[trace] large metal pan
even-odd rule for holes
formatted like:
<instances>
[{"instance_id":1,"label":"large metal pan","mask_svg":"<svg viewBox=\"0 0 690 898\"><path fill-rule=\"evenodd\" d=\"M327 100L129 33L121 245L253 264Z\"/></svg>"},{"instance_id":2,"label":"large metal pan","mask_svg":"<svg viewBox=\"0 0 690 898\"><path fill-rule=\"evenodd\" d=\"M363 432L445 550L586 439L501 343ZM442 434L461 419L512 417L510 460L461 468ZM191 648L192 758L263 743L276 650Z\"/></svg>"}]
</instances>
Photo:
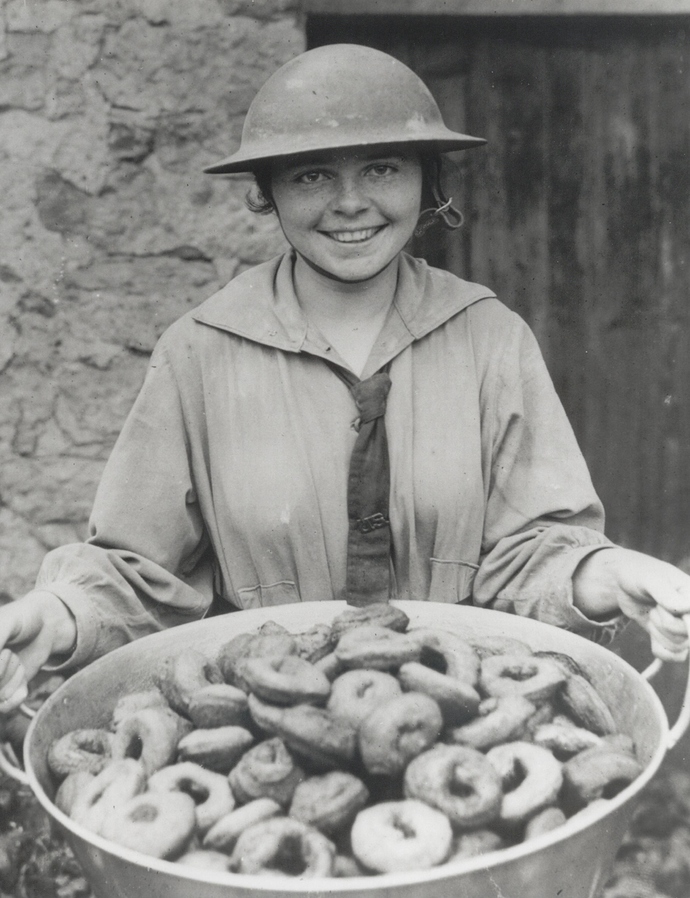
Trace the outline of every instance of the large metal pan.
<instances>
[{"instance_id":1,"label":"large metal pan","mask_svg":"<svg viewBox=\"0 0 690 898\"><path fill-rule=\"evenodd\" d=\"M150 636L117 650L74 675L49 698L32 722L25 741L25 777L41 805L64 833L98 898L281 898L331 895L355 898L492 898L593 898L607 878L641 794L658 769L667 750L679 739L688 723L688 702L672 731L658 697L643 676L617 655L576 635L534 621L499 612L427 602L396 602L411 617L412 625L433 626L468 635L508 635L524 640L536 650L553 650L570 654L586 670L609 704L620 729L633 737L645 769L640 777L605 806L580 813L554 831L523 844L431 871L344 879L301 880L222 874L161 861L111 844L68 819L52 802L54 788L45 760L51 741L73 729L107 725L116 700L126 693L151 686L164 658L190 646L212 655L233 635L254 629L271 619L296 632L330 620L345 607L343 603L323 602L246 611L213 618Z\"/></svg>"}]
</instances>

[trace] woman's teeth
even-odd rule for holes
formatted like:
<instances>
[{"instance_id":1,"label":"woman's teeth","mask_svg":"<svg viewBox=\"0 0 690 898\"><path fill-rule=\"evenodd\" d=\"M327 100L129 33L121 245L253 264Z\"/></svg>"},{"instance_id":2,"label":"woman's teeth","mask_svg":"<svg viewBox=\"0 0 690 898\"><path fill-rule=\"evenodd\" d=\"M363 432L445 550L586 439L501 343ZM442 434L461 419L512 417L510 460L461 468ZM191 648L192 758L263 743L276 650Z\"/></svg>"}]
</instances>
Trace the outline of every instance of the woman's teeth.
<instances>
[{"instance_id":1,"label":"woman's teeth","mask_svg":"<svg viewBox=\"0 0 690 898\"><path fill-rule=\"evenodd\" d=\"M371 238L380 229L377 227L351 231L333 232L329 232L329 236L333 239L339 242L351 243L354 242L360 242Z\"/></svg>"}]
</instances>

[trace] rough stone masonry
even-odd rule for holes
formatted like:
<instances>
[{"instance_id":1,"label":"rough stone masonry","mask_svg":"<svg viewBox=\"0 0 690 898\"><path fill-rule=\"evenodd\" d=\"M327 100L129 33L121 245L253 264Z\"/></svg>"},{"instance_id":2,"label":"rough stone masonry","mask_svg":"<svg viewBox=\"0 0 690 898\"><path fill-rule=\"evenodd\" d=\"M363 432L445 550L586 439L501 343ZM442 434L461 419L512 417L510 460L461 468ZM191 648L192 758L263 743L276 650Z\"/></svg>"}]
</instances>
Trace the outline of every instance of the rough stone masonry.
<instances>
[{"instance_id":1,"label":"rough stone masonry","mask_svg":"<svg viewBox=\"0 0 690 898\"><path fill-rule=\"evenodd\" d=\"M154 341L170 323L242 270L280 251L283 244L274 218L251 214L243 205L249 180L204 176L202 167L232 152L238 142L244 114L257 89L275 68L305 48L295 0L0 0L0 495L0 592L17 597L31 588L42 557L49 548L84 538L90 509L102 468L142 381Z\"/></svg>"}]
</instances>

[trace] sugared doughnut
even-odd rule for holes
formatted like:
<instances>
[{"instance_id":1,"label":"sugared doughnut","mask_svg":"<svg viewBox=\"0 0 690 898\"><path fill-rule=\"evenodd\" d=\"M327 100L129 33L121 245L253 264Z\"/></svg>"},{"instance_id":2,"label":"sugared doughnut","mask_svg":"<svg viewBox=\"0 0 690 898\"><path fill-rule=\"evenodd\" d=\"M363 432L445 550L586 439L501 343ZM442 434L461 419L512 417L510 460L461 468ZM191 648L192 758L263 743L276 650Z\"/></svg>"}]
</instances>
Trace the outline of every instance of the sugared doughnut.
<instances>
[{"instance_id":1,"label":"sugared doughnut","mask_svg":"<svg viewBox=\"0 0 690 898\"><path fill-rule=\"evenodd\" d=\"M233 793L238 802L242 804L258 798L271 798L282 806L288 807L297 784L306 776L287 749L282 739L274 737L260 743L247 751L230 773L228 779Z\"/></svg>"},{"instance_id":2,"label":"sugared doughnut","mask_svg":"<svg viewBox=\"0 0 690 898\"><path fill-rule=\"evenodd\" d=\"M275 817L245 829L238 838L232 857L234 867L240 874L259 874L264 873L303 878L326 877L331 876L336 852L334 844L317 830L295 819L287 817Z\"/></svg>"},{"instance_id":3,"label":"sugared doughnut","mask_svg":"<svg viewBox=\"0 0 690 898\"><path fill-rule=\"evenodd\" d=\"M364 809L356 816L351 833L352 851L358 861L368 870L378 873L398 872L429 869L445 861L451 849L452 841L452 830L447 816L420 800L405 799L400 801L380 803Z\"/></svg>"},{"instance_id":4,"label":"sugared doughnut","mask_svg":"<svg viewBox=\"0 0 690 898\"><path fill-rule=\"evenodd\" d=\"M486 755L487 760L493 765L501 779L504 791L500 812L501 820L510 824L521 823L532 817L540 810L556 803L563 781L562 764L546 749L528 742L513 742L493 747Z\"/></svg>"},{"instance_id":5,"label":"sugared doughnut","mask_svg":"<svg viewBox=\"0 0 690 898\"><path fill-rule=\"evenodd\" d=\"M279 803L270 798L257 798L227 814L216 822L203 837L203 846L208 849L225 852L232 851L241 833L249 827L283 813L283 809Z\"/></svg>"},{"instance_id":6,"label":"sugared doughnut","mask_svg":"<svg viewBox=\"0 0 690 898\"><path fill-rule=\"evenodd\" d=\"M141 762L130 758L112 761L89 782L85 784L83 789L72 801L69 816L78 823L97 833L101 830L104 821L114 809L145 790L146 786L146 772Z\"/></svg>"},{"instance_id":7,"label":"sugared doughnut","mask_svg":"<svg viewBox=\"0 0 690 898\"><path fill-rule=\"evenodd\" d=\"M267 702L284 705L291 705L304 702L324 703L330 692L330 681L317 667L297 655L249 657L239 663L239 672L252 693Z\"/></svg>"},{"instance_id":8,"label":"sugared doughnut","mask_svg":"<svg viewBox=\"0 0 690 898\"><path fill-rule=\"evenodd\" d=\"M404 790L407 797L425 801L445 814L456 829L466 830L485 827L499 818L503 794L500 778L494 767L483 754L469 747L458 745L447 745L439 743L410 762L404 774Z\"/></svg>"},{"instance_id":9,"label":"sugared doughnut","mask_svg":"<svg viewBox=\"0 0 690 898\"><path fill-rule=\"evenodd\" d=\"M481 662L480 677L480 687L487 696L522 696L536 704L548 699L565 683L567 678L560 666L550 659L544 657L517 655L496 655L487 657Z\"/></svg>"},{"instance_id":10,"label":"sugared doughnut","mask_svg":"<svg viewBox=\"0 0 690 898\"><path fill-rule=\"evenodd\" d=\"M61 779L71 773L82 770L95 774L99 773L112 758L113 735L104 729L93 728L73 730L53 741L48 751L47 762L52 773Z\"/></svg>"},{"instance_id":11,"label":"sugared doughnut","mask_svg":"<svg viewBox=\"0 0 690 898\"><path fill-rule=\"evenodd\" d=\"M193 799L185 793L174 791L157 793L145 792L114 808L104 821L101 831L103 837L127 848L158 858L173 859L182 854L193 836L195 825L195 804Z\"/></svg>"},{"instance_id":12,"label":"sugared doughnut","mask_svg":"<svg viewBox=\"0 0 690 898\"><path fill-rule=\"evenodd\" d=\"M474 687L465 681L453 678L418 662L409 662L402 665L398 674L399 681L406 691L421 692L432 698L439 706L446 726L456 726L461 725L474 717L478 709L481 699Z\"/></svg>"},{"instance_id":13,"label":"sugared doughnut","mask_svg":"<svg viewBox=\"0 0 690 898\"><path fill-rule=\"evenodd\" d=\"M148 792L181 792L190 795L195 803L196 831L202 835L220 819L234 809L235 799L227 777L219 773L208 770L190 761L186 761L157 770L148 780Z\"/></svg>"},{"instance_id":14,"label":"sugared doughnut","mask_svg":"<svg viewBox=\"0 0 690 898\"><path fill-rule=\"evenodd\" d=\"M506 741L513 741L520 738L524 735L526 728L536 711L536 706L522 696L486 699L479 706L479 715L464 725L450 729L447 735L447 741L472 747L483 751Z\"/></svg>"},{"instance_id":15,"label":"sugared doughnut","mask_svg":"<svg viewBox=\"0 0 690 898\"><path fill-rule=\"evenodd\" d=\"M365 805L369 798L369 791L362 781L352 774L342 771L332 771L325 774L307 778L296 787L289 810L290 816L316 828L328 836L334 834L351 824L357 814Z\"/></svg>"},{"instance_id":16,"label":"sugared doughnut","mask_svg":"<svg viewBox=\"0 0 690 898\"><path fill-rule=\"evenodd\" d=\"M156 687L126 694L118 700L113 711L111 720L112 728L117 729L125 717L131 714L150 707L169 708L168 702L162 692Z\"/></svg>"},{"instance_id":17,"label":"sugared doughnut","mask_svg":"<svg viewBox=\"0 0 690 898\"><path fill-rule=\"evenodd\" d=\"M326 709L336 717L345 720L357 729L370 713L392 698L402 694L402 688L399 681L392 675L383 671L357 669L344 672L333 681Z\"/></svg>"},{"instance_id":18,"label":"sugared doughnut","mask_svg":"<svg viewBox=\"0 0 690 898\"><path fill-rule=\"evenodd\" d=\"M421 663L449 676L473 686L477 683L479 671L479 658L471 645L457 634L444 630L433 628L415 628L408 631L407 635L418 643L421 650L419 659Z\"/></svg>"},{"instance_id":19,"label":"sugared doughnut","mask_svg":"<svg viewBox=\"0 0 690 898\"><path fill-rule=\"evenodd\" d=\"M112 739L112 758L117 759L131 757L141 760L148 774L170 764L175 760L178 744L183 735L191 731L191 724L172 711L157 707L149 707L128 715L121 722Z\"/></svg>"},{"instance_id":20,"label":"sugared doughnut","mask_svg":"<svg viewBox=\"0 0 690 898\"><path fill-rule=\"evenodd\" d=\"M370 774L391 776L401 773L410 761L435 743L443 727L443 718L438 704L428 696L421 693L408 692L391 699L372 712L360 726L358 734L361 759Z\"/></svg>"},{"instance_id":21,"label":"sugared doughnut","mask_svg":"<svg viewBox=\"0 0 690 898\"><path fill-rule=\"evenodd\" d=\"M177 748L177 761L193 761L207 769L227 775L254 742L253 734L241 726L223 726L210 729L196 729L184 736L179 742Z\"/></svg>"}]
</instances>

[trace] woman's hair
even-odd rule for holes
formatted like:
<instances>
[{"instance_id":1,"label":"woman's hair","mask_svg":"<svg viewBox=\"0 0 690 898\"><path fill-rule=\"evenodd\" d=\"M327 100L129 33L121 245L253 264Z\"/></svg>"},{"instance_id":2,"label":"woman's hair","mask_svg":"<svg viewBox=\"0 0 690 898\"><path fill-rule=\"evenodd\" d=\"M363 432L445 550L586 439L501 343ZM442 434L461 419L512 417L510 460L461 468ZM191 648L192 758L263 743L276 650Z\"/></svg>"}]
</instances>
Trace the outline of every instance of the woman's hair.
<instances>
[{"instance_id":1,"label":"woman's hair","mask_svg":"<svg viewBox=\"0 0 690 898\"><path fill-rule=\"evenodd\" d=\"M435 152L420 153L420 161L422 173L422 188L421 207L428 217L431 212L431 218L428 223L432 224L439 221L449 229L453 227L445 216L432 214L439 208L450 202L443 187L443 171L445 160L441 153ZM275 212L275 205L273 200L271 186L272 174L270 164L258 168L253 171L254 183L245 196L245 203L248 209L254 213L263 215Z\"/></svg>"}]
</instances>

